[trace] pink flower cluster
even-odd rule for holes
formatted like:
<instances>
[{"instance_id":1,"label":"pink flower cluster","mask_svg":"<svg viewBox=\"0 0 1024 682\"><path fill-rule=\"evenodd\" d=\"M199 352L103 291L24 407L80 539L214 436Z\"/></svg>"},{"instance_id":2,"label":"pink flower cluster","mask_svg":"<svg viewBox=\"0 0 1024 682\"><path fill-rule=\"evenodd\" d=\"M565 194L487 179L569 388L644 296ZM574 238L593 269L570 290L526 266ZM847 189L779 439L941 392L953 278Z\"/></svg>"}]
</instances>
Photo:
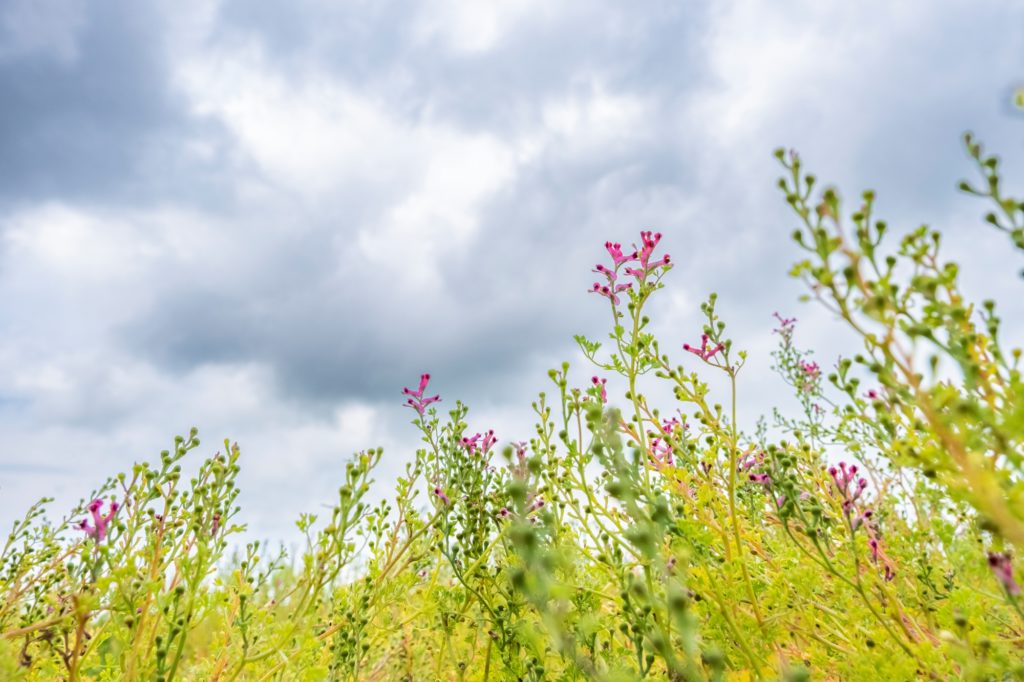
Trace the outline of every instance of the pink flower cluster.
<instances>
[{"instance_id":1,"label":"pink flower cluster","mask_svg":"<svg viewBox=\"0 0 1024 682\"><path fill-rule=\"evenodd\" d=\"M422 418L425 413L426 407L435 402L441 401L439 395L426 398L422 397L431 378L429 373L425 373L421 375L418 389L414 391L408 388L403 388L403 395L411 396L407 401L407 405L416 410Z\"/></svg>"},{"instance_id":2,"label":"pink flower cluster","mask_svg":"<svg viewBox=\"0 0 1024 682\"><path fill-rule=\"evenodd\" d=\"M726 347L723 343L718 343L716 346L709 348L709 338L708 334L702 334L701 341L701 347L697 348L687 343L683 343L683 349L696 355L707 362Z\"/></svg>"},{"instance_id":3,"label":"pink flower cluster","mask_svg":"<svg viewBox=\"0 0 1024 682\"><path fill-rule=\"evenodd\" d=\"M670 256L667 254L657 261L651 263L650 259L654 250L661 239L662 235L651 231L642 231L640 235L642 245L638 253L634 252L634 258L639 264L639 268L627 267L625 273L632 276L639 282L643 281L648 275L654 273L658 268L670 265Z\"/></svg>"},{"instance_id":4,"label":"pink flower cluster","mask_svg":"<svg viewBox=\"0 0 1024 682\"><path fill-rule=\"evenodd\" d=\"M607 391L606 389L607 379L602 379L597 376L593 376L591 379L592 384L596 387L600 387L600 395L602 403L607 403Z\"/></svg>"},{"instance_id":5,"label":"pink flower cluster","mask_svg":"<svg viewBox=\"0 0 1024 682\"><path fill-rule=\"evenodd\" d=\"M640 234L641 246L629 255L623 254L621 243L606 242L605 247L612 259L613 268L598 263L593 271L606 277L607 281L604 285L596 281L592 286L591 291L607 298L617 305L620 301L618 294L632 287L632 283L617 283L619 267L625 264L635 262L637 267L626 267L624 272L641 284L648 276L659 269L670 265L670 257L667 253L662 258L652 262L651 257L662 236L661 234L643 230Z\"/></svg>"},{"instance_id":6,"label":"pink flower cluster","mask_svg":"<svg viewBox=\"0 0 1024 682\"><path fill-rule=\"evenodd\" d=\"M460 443L467 451L470 456L475 455L479 449L480 455L487 455L497 441L493 430L489 430L483 434L477 433L470 437L465 436L460 439Z\"/></svg>"},{"instance_id":7,"label":"pink flower cluster","mask_svg":"<svg viewBox=\"0 0 1024 682\"><path fill-rule=\"evenodd\" d=\"M649 443L652 463L674 466L673 447L669 439L674 432L688 429L688 425L682 424L678 418L674 417L670 419L662 419L661 432L648 431Z\"/></svg>"},{"instance_id":8,"label":"pink flower cluster","mask_svg":"<svg viewBox=\"0 0 1024 682\"><path fill-rule=\"evenodd\" d=\"M821 369L817 362L810 362L803 360L799 360L798 366L802 373L802 379L800 383L800 390L806 393L813 392L821 376Z\"/></svg>"},{"instance_id":9,"label":"pink flower cluster","mask_svg":"<svg viewBox=\"0 0 1024 682\"><path fill-rule=\"evenodd\" d=\"M84 531L98 542L102 542L107 535L107 530L109 525L119 508L118 502L111 500L108 511L105 515L101 513L104 502L98 498L89 504L88 509L92 516L93 522L91 525L88 520L82 520L78 525L79 529Z\"/></svg>"},{"instance_id":10,"label":"pink flower cluster","mask_svg":"<svg viewBox=\"0 0 1024 682\"><path fill-rule=\"evenodd\" d=\"M856 504L869 483L865 478L857 476L858 467L852 464L848 466L843 462L839 462L839 467L831 467L827 470L832 478L835 492L842 497L842 509L853 531L863 527L869 536L868 543L873 563L882 565L884 578L887 582L893 580L896 574L895 568L883 550L877 528L871 523L874 513L872 509L867 508L857 514Z\"/></svg>"},{"instance_id":11,"label":"pink flower cluster","mask_svg":"<svg viewBox=\"0 0 1024 682\"><path fill-rule=\"evenodd\" d=\"M1012 560L1010 556L1007 552L988 552L988 564L993 573L1010 596L1018 596L1022 590L1014 578Z\"/></svg>"},{"instance_id":12,"label":"pink flower cluster","mask_svg":"<svg viewBox=\"0 0 1024 682\"><path fill-rule=\"evenodd\" d=\"M836 491L842 498L842 507L845 515L849 518L854 510L856 502L863 493L868 484L864 477L857 478L858 467L854 464L847 466L845 462L840 462L838 468L833 466L828 469Z\"/></svg>"}]
</instances>

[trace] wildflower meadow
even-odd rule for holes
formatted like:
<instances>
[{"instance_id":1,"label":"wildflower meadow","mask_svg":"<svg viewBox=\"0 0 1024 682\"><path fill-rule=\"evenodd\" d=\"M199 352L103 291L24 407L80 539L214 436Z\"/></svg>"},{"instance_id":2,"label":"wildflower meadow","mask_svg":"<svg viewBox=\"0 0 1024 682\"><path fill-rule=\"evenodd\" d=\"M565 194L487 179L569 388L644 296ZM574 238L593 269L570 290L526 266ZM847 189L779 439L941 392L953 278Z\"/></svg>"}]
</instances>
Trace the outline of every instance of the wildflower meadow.
<instances>
[{"instance_id":1,"label":"wildflower meadow","mask_svg":"<svg viewBox=\"0 0 1024 682\"><path fill-rule=\"evenodd\" d=\"M655 339L649 303L674 282L673 237L652 229L594 244L594 272L579 272L581 303L606 308L609 327L576 336L589 381L573 386L567 362L539 378L532 434L496 433L455 396L435 392L444 379L425 373L394 389L422 442L414 454L363 450L348 458L330 511L297 518L302 545L291 553L248 539L236 478L245 461L243 443L201 444L196 429L175 438L170 448L107 479L71 510L51 509L43 498L14 525L0 549L0 680L92 680L459 680L1024 680L1024 617L1019 556L1024 549L1024 397L1019 348L1006 344L994 303L964 299L956 266L936 230L892 228L876 214L871 190L852 200L819 183L796 153L779 150L781 198L792 208L794 264L789 274L803 282L810 304L824 307L858 339L859 353L847 358L802 346L798 311L775 313L773 366L800 409L777 409L755 424L741 424L736 413L745 400L743 340L730 337L712 293L700 307L705 324ZM1024 202L1008 195L1000 181L999 160L968 135L965 146L978 172L959 189L987 201L986 224L1007 234L1009 246L1024 250ZM385 457L407 462L395 490L374 489L374 471ZM656 384L668 388L675 401L656 405L646 397Z\"/></svg>"}]
</instances>

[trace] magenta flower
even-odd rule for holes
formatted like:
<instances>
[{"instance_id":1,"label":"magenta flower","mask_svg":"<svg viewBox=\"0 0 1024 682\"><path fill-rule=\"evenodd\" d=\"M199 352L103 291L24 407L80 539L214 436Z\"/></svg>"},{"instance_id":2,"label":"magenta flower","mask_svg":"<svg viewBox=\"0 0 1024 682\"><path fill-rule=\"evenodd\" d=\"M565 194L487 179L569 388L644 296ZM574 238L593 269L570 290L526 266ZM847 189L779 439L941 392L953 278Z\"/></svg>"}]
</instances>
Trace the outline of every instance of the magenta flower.
<instances>
[{"instance_id":1,"label":"magenta flower","mask_svg":"<svg viewBox=\"0 0 1024 682\"><path fill-rule=\"evenodd\" d=\"M605 243L605 247L609 254L612 258L615 266L617 267L623 263L636 259L638 255L635 251L629 256L624 256L621 249L621 244L608 241Z\"/></svg>"},{"instance_id":2,"label":"magenta flower","mask_svg":"<svg viewBox=\"0 0 1024 682\"><path fill-rule=\"evenodd\" d=\"M483 439L481 445L482 454L487 455L497 441L498 440L494 435L494 430L489 430L483 435Z\"/></svg>"},{"instance_id":3,"label":"magenta flower","mask_svg":"<svg viewBox=\"0 0 1024 682\"><path fill-rule=\"evenodd\" d=\"M596 293L610 299L616 305L620 303L620 299L617 294L627 289L631 288L632 284L622 284L614 286L600 284L595 282L592 286L591 293Z\"/></svg>"},{"instance_id":4,"label":"magenta flower","mask_svg":"<svg viewBox=\"0 0 1024 682\"><path fill-rule=\"evenodd\" d=\"M1012 561L1010 555L1006 552L997 553L995 552L988 552L988 564L997 579L1009 595L1016 596L1020 593L1021 589L1014 579Z\"/></svg>"},{"instance_id":5,"label":"magenta flower","mask_svg":"<svg viewBox=\"0 0 1024 682\"><path fill-rule=\"evenodd\" d=\"M591 380L593 385L600 388L600 395L602 403L607 403L607 393L606 389L607 379L602 379L597 376L593 376Z\"/></svg>"},{"instance_id":6,"label":"magenta flower","mask_svg":"<svg viewBox=\"0 0 1024 682\"><path fill-rule=\"evenodd\" d=\"M417 411L421 418L424 416L426 407L435 402L441 401L439 395L432 396L424 399L423 395L431 378L429 373L425 373L421 375L418 389L414 391L408 388L403 388L403 394L411 396L407 401L407 405L411 407Z\"/></svg>"},{"instance_id":7,"label":"magenta flower","mask_svg":"<svg viewBox=\"0 0 1024 682\"><path fill-rule=\"evenodd\" d=\"M440 501L443 505L447 506L450 505L450 498L446 494L440 486L434 488L433 493Z\"/></svg>"},{"instance_id":8,"label":"magenta flower","mask_svg":"<svg viewBox=\"0 0 1024 682\"><path fill-rule=\"evenodd\" d=\"M673 449L671 443L658 437L654 436L653 432L649 432L648 435L651 436L650 447L652 458L655 462L661 462L669 466L674 466Z\"/></svg>"},{"instance_id":9,"label":"magenta flower","mask_svg":"<svg viewBox=\"0 0 1024 682\"><path fill-rule=\"evenodd\" d=\"M707 362L726 347L723 343L719 343L715 347L708 349L709 336L706 334L702 334L702 343L699 349L687 343L683 343L683 349L696 355Z\"/></svg>"},{"instance_id":10,"label":"magenta flower","mask_svg":"<svg viewBox=\"0 0 1024 682\"><path fill-rule=\"evenodd\" d=\"M800 390L808 393L813 391L821 376L821 369L817 362L808 362L800 359L798 366L803 375L800 385Z\"/></svg>"},{"instance_id":11,"label":"magenta flower","mask_svg":"<svg viewBox=\"0 0 1024 682\"><path fill-rule=\"evenodd\" d=\"M844 462L839 462L839 468L830 467L828 471L833 481L836 492L842 497L842 508L847 517L851 516L856 502L868 485L867 481L863 477L857 478L858 467L854 465L847 466Z\"/></svg>"},{"instance_id":12,"label":"magenta flower","mask_svg":"<svg viewBox=\"0 0 1024 682\"><path fill-rule=\"evenodd\" d=\"M88 520L82 520L78 525L79 529L85 532L92 537L98 542L102 542L107 535L107 528L120 507L116 501L111 501L109 507L108 511L104 516L101 512L103 505L103 500L97 499L89 503L88 510L92 514L93 524L89 524Z\"/></svg>"},{"instance_id":13,"label":"magenta flower","mask_svg":"<svg viewBox=\"0 0 1024 682\"><path fill-rule=\"evenodd\" d=\"M775 311L773 315L779 322L779 327L773 330L773 333L777 333L784 336L791 336L793 328L797 319L795 318L785 318Z\"/></svg>"},{"instance_id":14,"label":"magenta flower","mask_svg":"<svg viewBox=\"0 0 1024 682\"><path fill-rule=\"evenodd\" d=\"M639 263L639 267L635 268L630 267L625 269L625 273L636 278L637 281L641 281L647 276L659 268L670 265L670 256L667 254L659 260L655 262L650 261L653 252L662 237L661 233L654 233L650 231L641 231L641 241L642 245L639 251L635 256Z\"/></svg>"},{"instance_id":15,"label":"magenta flower","mask_svg":"<svg viewBox=\"0 0 1024 682\"><path fill-rule=\"evenodd\" d=\"M869 523L873 515L873 511L870 509L866 509L858 516L852 521L852 526L855 531L860 525Z\"/></svg>"},{"instance_id":16,"label":"magenta flower","mask_svg":"<svg viewBox=\"0 0 1024 682\"><path fill-rule=\"evenodd\" d=\"M753 482L761 484L766 486L766 487L771 485L772 481L770 474L766 473L753 473L749 475L749 480Z\"/></svg>"}]
</instances>

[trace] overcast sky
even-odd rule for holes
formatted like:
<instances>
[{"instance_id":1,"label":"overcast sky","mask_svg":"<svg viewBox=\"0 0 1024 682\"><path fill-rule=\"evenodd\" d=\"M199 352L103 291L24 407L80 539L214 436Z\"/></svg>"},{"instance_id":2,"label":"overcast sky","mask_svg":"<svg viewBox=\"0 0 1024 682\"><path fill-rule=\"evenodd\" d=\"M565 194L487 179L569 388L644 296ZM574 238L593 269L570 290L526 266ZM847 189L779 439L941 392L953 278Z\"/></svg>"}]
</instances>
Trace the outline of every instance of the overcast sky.
<instances>
[{"instance_id":1,"label":"overcast sky","mask_svg":"<svg viewBox=\"0 0 1024 682\"><path fill-rule=\"evenodd\" d=\"M602 336L608 311L588 289L605 240L633 242L642 228L660 230L676 265L655 309L664 347L675 348L699 335L699 300L715 289L738 343L752 352L741 405L747 426L783 389L768 373L773 310L800 317L802 337L827 364L847 339L835 321L796 300L801 289L785 275L797 252L787 238L794 225L776 188L775 146L795 147L822 179L838 183L850 197L869 185L880 193L880 211L903 229L927 222L948 231L947 254L963 262L969 292L1000 299L1010 320L1021 319L1021 257L977 218L986 208L953 190L970 171L959 138L968 127L1005 155L1013 186L1024 188L1024 118L1010 110L1010 92L1024 80L1024 5L1008 1L891 2L557 2L530 0L398 3L382 0L341 2L2 0L0 17L0 521L5 525L40 495L57 495L59 513L107 476L154 455L195 424L208 454L227 436L242 445L245 518L256 535L290 538L294 516L330 500L341 478L344 458L361 447L384 446L383 483L398 473L417 442L399 391L430 370L447 407L460 397L472 406L471 428L495 428L502 442L531 436L530 400L547 385L546 369L565 359L581 364L571 335Z\"/></svg>"}]
</instances>

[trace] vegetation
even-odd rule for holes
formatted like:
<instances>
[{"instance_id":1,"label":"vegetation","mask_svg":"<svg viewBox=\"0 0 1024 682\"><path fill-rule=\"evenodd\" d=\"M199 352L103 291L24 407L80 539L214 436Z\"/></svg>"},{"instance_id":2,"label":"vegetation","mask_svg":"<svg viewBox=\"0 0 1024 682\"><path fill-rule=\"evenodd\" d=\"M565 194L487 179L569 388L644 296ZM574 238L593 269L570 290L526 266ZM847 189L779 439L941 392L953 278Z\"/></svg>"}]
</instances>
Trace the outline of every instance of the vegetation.
<instances>
[{"instance_id":1,"label":"vegetation","mask_svg":"<svg viewBox=\"0 0 1024 682\"><path fill-rule=\"evenodd\" d=\"M59 523L46 520L43 499L15 526L0 551L0 678L11 680L799 680L1024 679L1024 622L1015 556L1024 549L1024 398L1019 349L1004 346L994 304L966 301L959 289L957 264L940 259L940 234L923 226L897 238L873 212L874 194L867 191L848 218L835 188L820 192L795 153L777 152L786 175L778 182L799 224L793 236L804 256L790 271L861 340L861 353L829 364L799 346L796 321L776 314L775 368L802 407L794 415L778 410L751 430L737 423L746 354L728 337L713 294L702 306L704 328L662 345L650 332L650 301L669 280L673 262L657 253L662 235L644 231L633 249L609 242L592 291L610 313L611 332L603 343L576 337L595 375L585 387L570 386L568 363L549 372L550 384L532 405L537 429L529 440L499 442L491 430L470 428L469 408L456 400L443 412L426 375L405 396L423 441L391 496L377 505L367 501L381 450L362 451L349 461L331 513L298 519L304 548L294 557L242 539L238 496L239 448L227 442L219 453L196 463L197 431L175 439L173 448L108 480ZM1004 194L996 161L968 135L966 145L981 172L979 183L960 186L994 205L986 219L1024 250L1024 203ZM644 396L656 382L668 383L676 402L655 406ZM608 377L628 389L620 396L609 395Z\"/></svg>"}]
</instances>

